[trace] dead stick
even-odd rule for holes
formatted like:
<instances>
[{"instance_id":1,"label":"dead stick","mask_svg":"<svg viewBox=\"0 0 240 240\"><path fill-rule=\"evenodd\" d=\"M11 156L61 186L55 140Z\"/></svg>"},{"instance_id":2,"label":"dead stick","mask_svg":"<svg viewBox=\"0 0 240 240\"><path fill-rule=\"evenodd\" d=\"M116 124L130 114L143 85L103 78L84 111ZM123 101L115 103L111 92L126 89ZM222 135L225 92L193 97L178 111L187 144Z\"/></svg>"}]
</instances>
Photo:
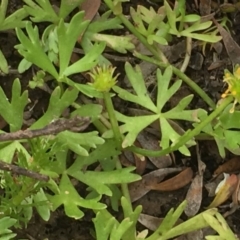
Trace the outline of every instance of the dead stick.
<instances>
[{"instance_id":1,"label":"dead stick","mask_svg":"<svg viewBox=\"0 0 240 240\"><path fill-rule=\"evenodd\" d=\"M48 125L45 127L41 129L31 130L32 129L20 130L15 132L9 133L4 133L0 134L0 142L5 141L16 140L25 139L29 139L41 136L48 135L56 135L61 132L66 130L75 131L82 131L87 128L90 122L90 118L86 117L82 117L76 116L71 119L58 119L54 121L53 121Z\"/></svg>"},{"instance_id":2,"label":"dead stick","mask_svg":"<svg viewBox=\"0 0 240 240\"><path fill-rule=\"evenodd\" d=\"M0 169L6 171L12 172L12 173L29 177L37 180L42 181L48 182L49 181L49 177L45 175L20 167L19 166L7 163L1 160L0 161Z\"/></svg>"}]
</instances>

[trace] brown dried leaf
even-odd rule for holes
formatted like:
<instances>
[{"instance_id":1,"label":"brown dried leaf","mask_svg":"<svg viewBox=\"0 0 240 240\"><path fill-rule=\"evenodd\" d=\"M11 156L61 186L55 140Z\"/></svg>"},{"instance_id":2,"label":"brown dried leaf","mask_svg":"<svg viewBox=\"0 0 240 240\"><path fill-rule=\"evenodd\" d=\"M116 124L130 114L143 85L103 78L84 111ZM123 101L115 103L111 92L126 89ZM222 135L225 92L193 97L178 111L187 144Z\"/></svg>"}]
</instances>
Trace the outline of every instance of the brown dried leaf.
<instances>
[{"instance_id":1,"label":"brown dried leaf","mask_svg":"<svg viewBox=\"0 0 240 240\"><path fill-rule=\"evenodd\" d=\"M144 175L140 181L134 182L130 184L129 185L130 196L132 201L133 202L139 199L149 192L151 190L150 187L150 186L159 182L163 180L167 175L181 171L182 171L182 168L166 168L164 169L159 169L151 172L151 173Z\"/></svg>"},{"instance_id":2,"label":"brown dried leaf","mask_svg":"<svg viewBox=\"0 0 240 240\"><path fill-rule=\"evenodd\" d=\"M189 217L195 216L199 210L201 205L202 199L202 190L203 180L203 176L198 174L194 179L192 182L187 194L186 199L187 201L187 205L184 212Z\"/></svg>"},{"instance_id":3,"label":"brown dried leaf","mask_svg":"<svg viewBox=\"0 0 240 240\"><path fill-rule=\"evenodd\" d=\"M101 3L101 0L86 0L81 4L80 9L81 11L85 11L84 21L85 20L89 20L91 21L94 17L98 11L99 8Z\"/></svg>"},{"instance_id":4,"label":"brown dried leaf","mask_svg":"<svg viewBox=\"0 0 240 240\"><path fill-rule=\"evenodd\" d=\"M166 191L170 191L177 190L185 186L191 182L193 176L193 172L191 168L187 168L180 173L174 177L167 180L163 182L149 186L152 189L150 190Z\"/></svg>"},{"instance_id":5,"label":"brown dried leaf","mask_svg":"<svg viewBox=\"0 0 240 240\"><path fill-rule=\"evenodd\" d=\"M236 188L238 181L238 177L234 174L232 174L221 187L217 193L214 199L211 204L207 207L208 209L216 207L220 205L230 198L234 192Z\"/></svg>"},{"instance_id":6,"label":"brown dried leaf","mask_svg":"<svg viewBox=\"0 0 240 240\"><path fill-rule=\"evenodd\" d=\"M215 21L214 21L217 26L219 31L221 35L227 52L229 57L234 65L239 64L240 64L240 48L238 44L234 41L229 32L228 32L219 24Z\"/></svg>"},{"instance_id":7,"label":"brown dried leaf","mask_svg":"<svg viewBox=\"0 0 240 240\"><path fill-rule=\"evenodd\" d=\"M159 226L163 220L163 218L158 218L150 215L144 214L140 214L138 220L140 223L148 229L152 231L155 231Z\"/></svg>"},{"instance_id":8,"label":"brown dried leaf","mask_svg":"<svg viewBox=\"0 0 240 240\"><path fill-rule=\"evenodd\" d=\"M126 154L121 154L119 158L122 165L126 167L133 166L134 164L124 155Z\"/></svg>"},{"instance_id":9,"label":"brown dried leaf","mask_svg":"<svg viewBox=\"0 0 240 240\"><path fill-rule=\"evenodd\" d=\"M208 196L210 197L214 197L215 195L216 188L217 188L220 182L224 179L224 175L222 174L219 175L215 178L211 180L214 180L210 182L205 184L204 186L208 192Z\"/></svg>"},{"instance_id":10,"label":"brown dried leaf","mask_svg":"<svg viewBox=\"0 0 240 240\"><path fill-rule=\"evenodd\" d=\"M135 160L136 172L137 174L142 175L144 172L146 168L147 163L146 158L145 156L140 156L136 154L133 153L134 159ZM135 146L140 147L141 147L140 143L137 141L135 141Z\"/></svg>"},{"instance_id":11,"label":"brown dried leaf","mask_svg":"<svg viewBox=\"0 0 240 240\"><path fill-rule=\"evenodd\" d=\"M144 149L154 150L156 151L160 150L159 141L159 139L152 134L149 133L145 131L138 135L137 139L141 145ZM156 157L148 157L151 162L158 168L165 168L173 164L171 157L168 155L164 156Z\"/></svg>"},{"instance_id":12,"label":"brown dried leaf","mask_svg":"<svg viewBox=\"0 0 240 240\"><path fill-rule=\"evenodd\" d=\"M99 8L101 3L101 0L86 0L80 5L79 10L81 11L85 11L85 13L84 20L88 20L92 21L94 17L98 11ZM80 43L83 35L85 33L82 33L78 38L78 42Z\"/></svg>"},{"instance_id":13,"label":"brown dried leaf","mask_svg":"<svg viewBox=\"0 0 240 240\"><path fill-rule=\"evenodd\" d=\"M214 172L214 176L216 176L222 173L231 173L237 171L239 171L240 169L240 157L235 157L231 159L218 167Z\"/></svg>"},{"instance_id":14,"label":"brown dried leaf","mask_svg":"<svg viewBox=\"0 0 240 240\"><path fill-rule=\"evenodd\" d=\"M211 13L211 0L200 0L199 7L200 12L201 16L203 16L207 15Z\"/></svg>"},{"instance_id":15,"label":"brown dried leaf","mask_svg":"<svg viewBox=\"0 0 240 240\"><path fill-rule=\"evenodd\" d=\"M144 226L148 229L152 231L155 231L157 229L164 219L165 218L159 218L146 214L140 214L138 221ZM178 219L174 226L178 225L183 222L181 219Z\"/></svg>"},{"instance_id":16,"label":"brown dried leaf","mask_svg":"<svg viewBox=\"0 0 240 240\"><path fill-rule=\"evenodd\" d=\"M240 175L238 175L238 180L236 188L232 196L232 200L234 205L237 206L239 205L240 199L240 177L239 177Z\"/></svg>"}]
</instances>

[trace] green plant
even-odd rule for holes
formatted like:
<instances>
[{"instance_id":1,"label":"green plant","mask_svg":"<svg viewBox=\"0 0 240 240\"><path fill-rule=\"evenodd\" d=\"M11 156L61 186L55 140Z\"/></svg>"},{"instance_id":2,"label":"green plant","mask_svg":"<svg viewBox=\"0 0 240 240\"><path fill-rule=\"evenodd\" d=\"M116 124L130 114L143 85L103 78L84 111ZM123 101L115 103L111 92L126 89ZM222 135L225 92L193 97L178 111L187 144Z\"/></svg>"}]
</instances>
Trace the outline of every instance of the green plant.
<instances>
[{"instance_id":1,"label":"green plant","mask_svg":"<svg viewBox=\"0 0 240 240\"><path fill-rule=\"evenodd\" d=\"M162 223L152 235L145 231L137 235L136 225L141 209L139 205L133 210L127 184L138 181L141 177L133 172L135 167L122 167L119 157L124 149L145 156L161 156L177 150L185 155L190 156L189 147L196 144L196 139L202 134L208 134L217 140L221 156L225 154L225 147L234 152L239 143L228 141L239 134L228 131L233 126L237 128L238 111L234 111L229 121L227 114L234 97L238 103L239 89L234 85L238 79L237 70L231 75L225 76L225 80L230 86L227 93L231 93L217 106L205 92L179 69L169 64L167 59L160 49L158 44L168 44L174 36L190 38L208 42L218 42L221 38L214 32L208 32L211 22L201 22L199 15L186 15L185 0L178 0L172 9L166 0L159 13L141 6L136 10L131 9L131 16L136 28L122 13L123 0L104 0L109 9L96 21L85 20L85 13L76 9L84 1L61 1L59 9L54 9L49 0L24 0L25 4L21 11L31 16L29 21L21 21L20 25L16 24L16 34L20 42L15 47L23 58L18 67L20 73L35 65L39 69L29 83L31 88L49 88L50 98L47 109L43 115L29 126L29 130L22 130L24 111L28 103L28 91L21 92L21 84L19 79L15 80L12 87L12 99L8 100L4 92L0 87L0 105L1 115L10 127L10 132L0 134L0 159L9 164L17 158L17 164L20 170L25 169L29 175L23 174L17 177L8 172L1 173L1 187L5 190L5 195L0 196L1 221L13 219L6 227L27 225L32 216L34 207L42 218L46 221L50 218L51 212L63 205L66 215L78 220L84 216L83 208L92 209L97 216L93 219L97 240L114 239L147 239L151 240L168 239L202 228L210 226L218 232L219 236L208 236L208 239L235 239L233 234L220 214L214 209L203 212L177 226L174 226L184 210L186 202L182 203L175 211L170 210ZM130 63L125 63L125 72L132 87L132 92L117 86L118 75L113 76L115 69L103 55L106 45L121 53L132 51L138 59L156 64L159 68L156 73L157 96L154 102L150 97L141 70L138 66L132 67ZM155 151L136 147L134 143L139 133L154 122L158 123L161 134L159 139L161 150ZM212 109L210 113L203 109L189 109L193 94L182 98L174 108L170 109L166 105L173 95L177 93L183 82L189 85ZM131 102L145 110L144 115L134 116L127 116L115 110L112 96L117 96L123 100ZM103 31L122 28L123 24L153 54L151 58L136 52L132 35L118 36L102 33ZM120 202L125 217L120 223L108 210L108 206L102 200L104 195L110 199L111 207L117 212ZM73 76L88 72L92 82L85 84L75 82ZM82 49L84 54L79 60L74 61L70 58L76 46ZM76 190L73 181L85 183L87 194L83 195ZM36 24L43 22L48 24L41 35ZM102 99L103 104L88 103L90 98ZM87 126L91 123L95 126L95 131L86 131ZM68 120L63 117L65 109L69 109ZM187 122L188 128L182 127L178 121ZM53 80L53 89L47 85L49 80ZM87 97L80 103L78 95ZM91 170L98 164L100 171ZM73 18L67 18L75 10ZM223 142L223 134L227 141Z\"/></svg>"},{"instance_id":2,"label":"green plant","mask_svg":"<svg viewBox=\"0 0 240 240\"><path fill-rule=\"evenodd\" d=\"M28 15L26 11L22 8L16 11L9 16L6 17L7 10L8 4L8 0L3 0L2 2L1 0L0 11L0 31L8 31L13 29L17 27L21 28L24 27L25 21L22 20L28 16ZM0 69L4 74L8 74L9 70L9 67L6 59L3 54L1 50L0 51L0 60L1 64L0 65Z\"/></svg>"}]
</instances>

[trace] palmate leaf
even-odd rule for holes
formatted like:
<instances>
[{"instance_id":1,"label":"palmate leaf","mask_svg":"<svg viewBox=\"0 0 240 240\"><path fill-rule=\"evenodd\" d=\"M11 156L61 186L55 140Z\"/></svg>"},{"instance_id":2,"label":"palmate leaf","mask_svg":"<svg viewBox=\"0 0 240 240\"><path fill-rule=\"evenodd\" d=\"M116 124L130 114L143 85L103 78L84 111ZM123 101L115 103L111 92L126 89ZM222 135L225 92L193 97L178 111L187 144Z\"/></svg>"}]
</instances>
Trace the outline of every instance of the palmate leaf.
<instances>
[{"instance_id":1,"label":"palmate leaf","mask_svg":"<svg viewBox=\"0 0 240 240\"><path fill-rule=\"evenodd\" d=\"M109 184L113 184L128 183L140 180L142 178L138 175L133 173L130 173L135 169L134 167L130 167L118 170L108 171L105 172L87 171L84 172L82 171L72 167L66 171L71 176L75 178L89 186L93 189L100 195L104 194L110 196L112 196L112 192L110 188L108 186Z\"/></svg>"},{"instance_id":2,"label":"palmate leaf","mask_svg":"<svg viewBox=\"0 0 240 240\"><path fill-rule=\"evenodd\" d=\"M105 161L105 159L110 159L115 163L112 158L121 154L121 153L116 147L116 143L114 139L112 137L111 139L107 139L103 144L99 145L98 146L97 148L90 152L88 156L78 156L74 162L74 164L67 170L70 172L75 170L73 169L83 169L83 168L92 164L99 161L101 164L102 166L102 161L106 162ZM103 165L103 169L105 169ZM108 169L109 171L109 167L108 165ZM114 167L115 169L115 164Z\"/></svg>"},{"instance_id":3,"label":"palmate leaf","mask_svg":"<svg viewBox=\"0 0 240 240\"><path fill-rule=\"evenodd\" d=\"M124 218L121 222L117 221L115 217L114 217L106 210L101 210L97 212L96 216L93 220L95 227L96 232L96 236L98 240L103 240L107 239L116 240L124 240L135 239L136 233L136 224L140 213L141 213L142 208L143 207L139 206L133 211L131 207L130 208L130 203L125 199L127 198L122 197L121 202L122 207L124 212Z\"/></svg>"},{"instance_id":4,"label":"palmate leaf","mask_svg":"<svg viewBox=\"0 0 240 240\"><path fill-rule=\"evenodd\" d=\"M66 173L64 173L61 178L59 186L60 192L58 195L53 195L55 196L49 195L47 196L52 205L54 212L59 206L64 205L64 209L67 216L77 219L78 219L82 218L84 214L79 208L80 207L98 210L106 208L105 204L99 202L101 196L99 196L94 199L86 199L82 198L72 184L72 183Z\"/></svg>"},{"instance_id":5,"label":"palmate leaf","mask_svg":"<svg viewBox=\"0 0 240 240\"><path fill-rule=\"evenodd\" d=\"M0 16L0 30L2 31L16 28L17 27L22 28L26 25L24 24L27 22L22 20L28 16L28 13L22 8L16 11L6 18L5 17L4 11L1 5ZM6 2L7 1L2 1L2 3Z\"/></svg>"},{"instance_id":6,"label":"palmate leaf","mask_svg":"<svg viewBox=\"0 0 240 240\"><path fill-rule=\"evenodd\" d=\"M207 112L201 109L191 110L184 110L187 108L193 97L192 95L187 96L179 101L179 103L173 108L168 111L163 112L164 107L171 97L177 92L180 87L182 82L181 80L177 80L171 85L171 81L173 73L171 66L167 67L163 73L158 69L156 74L158 86L158 88L156 104L152 101L148 94L140 68L137 66L134 70L128 62L125 67L128 78L134 90L135 94L125 90L117 86L112 87L116 93L117 92L119 97L123 99L137 104L151 111L149 115L139 116L126 116L116 111L115 114L118 121L123 123L120 127L121 133L125 134L125 136L122 145L123 148L130 146L132 146L138 135L142 130L155 121L159 121L161 132L160 146L165 149L178 142L178 140L185 131L175 122L172 120L185 120L193 122L199 122L207 116ZM184 146L180 147L180 152L186 155L189 155L188 147L196 143L190 139ZM114 136L111 130L104 132L103 137L108 138Z\"/></svg>"},{"instance_id":7,"label":"palmate leaf","mask_svg":"<svg viewBox=\"0 0 240 240\"><path fill-rule=\"evenodd\" d=\"M95 21L91 22L91 23L87 29L85 33L87 37L93 36L91 35L97 33L104 31L114 29L121 29L124 27L120 25L122 24L121 20L117 17L111 18L109 18L112 12L111 11L107 11Z\"/></svg>"},{"instance_id":8,"label":"palmate leaf","mask_svg":"<svg viewBox=\"0 0 240 240\"><path fill-rule=\"evenodd\" d=\"M126 63L125 68L126 73L131 84L136 94L133 94L128 91L117 86L113 86L113 90L118 93L119 97L125 100L136 103L150 110L150 111L158 113L158 109L157 108L150 98L144 81L140 67L138 65L134 70L129 63Z\"/></svg>"},{"instance_id":9,"label":"palmate leaf","mask_svg":"<svg viewBox=\"0 0 240 240\"><path fill-rule=\"evenodd\" d=\"M63 76L68 76L77 73L87 71L91 69L95 66L97 65L99 57L104 50L106 45L104 42L100 42L99 44L97 43L94 44L90 51L86 53L84 57L79 60L66 68L63 72L61 78L65 77Z\"/></svg>"},{"instance_id":10,"label":"palmate leaf","mask_svg":"<svg viewBox=\"0 0 240 240\"><path fill-rule=\"evenodd\" d=\"M32 23L28 21L26 25L27 36L20 28L16 28L16 33L19 40L21 44L16 45L15 47L22 56L28 61L34 64L43 70L48 72L50 74L57 79L58 79L58 74L54 66L44 51L42 44L39 38L38 28L35 26L33 29Z\"/></svg>"},{"instance_id":11,"label":"palmate leaf","mask_svg":"<svg viewBox=\"0 0 240 240\"><path fill-rule=\"evenodd\" d=\"M61 1L61 3L59 11L59 17L63 18L63 19L67 17L74 9L80 6L80 4L85 0L73 0L69 1Z\"/></svg>"},{"instance_id":12,"label":"palmate leaf","mask_svg":"<svg viewBox=\"0 0 240 240\"><path fill-rule=\"evenodd\" d=\"M66 131L59 133L57 136L58 141L63 144L65 145L74 152L82 156L88 156L88 151L84 148L87 147L96 148L96 145L102 144L104 143L104 139L99 137L97 131L85 133L76 133L68 131Z\"/></svg>"},{"instance_id":13,"label":"palmate leaf","mask_svg":"<svg viewBox=\"0 0 240 240\"><path fill-rule=\"evenodd\" d=\"M44 127L52 121L60 116L66 108L70 106L76 99L78 95L78 90L76 89L66 89L64 93L61 93L61 91L60 87L56 87L58 88L55 88L51 95L47 111L45 113L42 117L31 126L31 129L36 129Z\"/></svg>"},{"instance_id":14,"label":"palmate leaf","mask_svg":"<svg viewBox=\"0 0 240 240\"><path fill-rule=\"evenodd\" d=\"M0 219L0 227L1 225L0 232L0 239L12 239L15 235L16 237L16 234L12 234L12 230L8 229L11 227L17 222L17 220L9 217L4 217Z\"/></svg>"},{"instance_id":15,"label":"palmate leaf","mask_svg":"<svg viewBox=\"0 0 240 240\"><path fill-rule=\"evenodd\" d=\"M76 42L78 37L84 32L87 27L89 23L89 21L84 21L84 12L79 12L71 19L70 23L65 23L62 18L57 28L58 42L59 46L59 53L60 71L60 75L61 77L63 73L67 68L71 57L72 51ZM81 72L81 70L78 71Z\"/></svg>"},{"instance_id":16,"label":"palmate leaf","mask_svg":"<svg viewBox=\"0 0 240 240\"><path fill-rule=\"evenodd\" d=\"M11 163L15 153L17 152L21 152L24 156L25 154L26 159L30 159L31 156L30 155L24 147L19 141L13 141L11 142L5 145L5 143L0 145L0 159L8 163Z\"/></svg>"},{"instance_id":17,"label":"palmate leaf","mask_svg":"<svg viewBox=\"0 0 240 240\"><path fill-rule=\"evenodd\" d=\"M24 0L24 2L28 5L24 5L24 9L31 17L32 15L31 20L34 22L51 22L56 23L59 19L59 18L53 8L49 0L38 0L37 2L38 4L31 0Z\"/></svg>"},{"instance_id":18,"label":"palmate leaf","mask_svg":"<svg viewBox=\"0 0 240 240\"><path fill-rule=\"evenodd\" d=\"M120 126L121 133L127 133L123 141L122 146L124 148L133 145L133 144L136 139L136 138L141 131L153 122L159 118L159 114L152 115L142 116L129 117L122 114L116 111L115 112L118 121L124 123L124 124ZM106 131L103 135L103 137L108 138L112 137L113 135L112 129L108 131Z\"/></svg>"},{"instance_id":19,"label":"palmate leaf","mask_svg":"<svg viewBox=\"0 0 240 240\"><path fill-rule=\"evenodd\" d=\"M238 130L240 127L239 123L240 115L240 111L235 110L233 113L229 114L229 110L233 107L231 103L221 114L217 120L218 120L215 125L213 129L203 129L203 131L213 136L217 144L219 152L221 156L221 157L225 158L226 154L226 149L227 149L233 153L233 154L240 155L240 152L239 148L240 144L240 133Z\"/></svg>"},{"instance_id":20,"label":"palmate leaf","mask_svg":"<svg viewBox=\"0 0 240 240\"><path fill-rule=\"evenodd\" d=\"M23 121L23 114L25 106L28 104L28 92L26 91L25 90L21 96L21 85L19 79L15 79L15 80L12 87L12 95L11 102L9 101L2 88L0 88L0 110L1 114L4 119L10 126L10 130L11 132L19 130L21 128Z\"/></svg>"}]
</instances>

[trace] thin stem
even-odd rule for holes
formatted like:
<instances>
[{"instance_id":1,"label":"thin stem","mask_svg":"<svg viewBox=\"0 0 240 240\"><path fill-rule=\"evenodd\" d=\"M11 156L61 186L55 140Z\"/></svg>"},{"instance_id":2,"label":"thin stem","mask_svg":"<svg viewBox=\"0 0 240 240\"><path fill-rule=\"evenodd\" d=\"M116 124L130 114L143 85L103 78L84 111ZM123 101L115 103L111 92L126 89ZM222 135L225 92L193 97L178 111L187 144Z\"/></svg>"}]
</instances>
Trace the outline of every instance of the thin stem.
<instances>
[{"instance_id":1,"label":"thin stem","mask_svg":"<svg viewBox=\"0 0 240 240\"><path fill-rule=\"evenodd\" d=\"M128 30L132 32L141 43L152 53L155 58L165 63L168 63L168 61L166 57L160 49L156 49L148 43L145 37L146 36L144 36L138 32L134 26L123 14L116 15L128 29ZM114 12L113 9L113 5L111 0L104 0L106 5Z\"/></svg>"},{"instance_id":2,"label":"thin stem","mask_svg":"<svg viewBox=\"0 0 240 240\"><path fill-rule=\"evenodd\" d=\"M114 135L115 139L117 143L118 150L121 150L122 138L118 124L118 122L116 118L112 101L111 97L109 92L104 92L103 95L106 108L107 111L109 116L110 121Z\"/></svg>"},{"instance_id":3,"label":"thin stem","mask_svg":"<svg viewBox=\"0 0 240 240\"><path fill-rule=\"evenodd\" d=\"M187 68L191 57L192 43L192 38L188 37L186 39L186 51L184 60L182 65L180 69L180 71L184 73L185 72Z\"/></svg>"},{"instance_id":4,"label":"thin stem","mask_svg":"<svg viewBox=\"0 0 240 240\"><path fill-rule=\"evenodd\" d=\"M122 136L119 127L118 122L116 118L114 109L110 93L108 92L104 92L103 95L105 104L109 117L112 128L117 145L118 150L122 151ZM131 203L131 201L129 192L127 184L123 184L122 182L121 186L122 192L126 199ZM118 157L119 156L115 156L116 164L116 168L118 169L122 169L122 166Z\"/></svg>"},{"instance_id":5,"label":"thin stem","mask_svg":"<svg viewBox=\"0 0 240 240\"><path fill-rule=\"evenodd\" d=\"M183 136L179 138L178 142L174 145L162 150L158 151L154 151L138 148L134 146L128 148L127 150L146 156L156 157L157 156L162 156L170 153L177 150L182 146L185 144L194 137L200 133L202 129L220 114L221 114L224 109L232 102L233 99L230 95L229 97L223 100L220 106L213 111L208 117L196 126L192 131L186 132Z\"/></svg>"},{"instance_id":6,"label":"thin stem","mask_svg":"<svg viewBox=\"0 0 240 240\"><path fill-rule=\"evenodd\" d=\"M196 92L213 110L214 109L216 108L214 101L193 81L177 68L171 65L174 73L176 75L180 78ZM154 64L159 66L160 67L167 68L170 64L163 63L154 59L150 57L148 57L139 53L135 52L134 55L140 59Z\"/></svg>"}]
</instances>

